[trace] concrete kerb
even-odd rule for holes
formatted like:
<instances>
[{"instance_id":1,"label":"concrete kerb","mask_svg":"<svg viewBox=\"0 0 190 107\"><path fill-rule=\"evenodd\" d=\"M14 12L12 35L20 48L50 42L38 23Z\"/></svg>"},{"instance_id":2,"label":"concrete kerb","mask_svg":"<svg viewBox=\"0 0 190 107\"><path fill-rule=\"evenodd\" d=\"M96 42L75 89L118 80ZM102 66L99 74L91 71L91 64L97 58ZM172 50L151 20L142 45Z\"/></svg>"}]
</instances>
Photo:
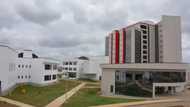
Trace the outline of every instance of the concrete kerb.
<instances>
[{"instance_id":1,"label":"concrete kerb","mask_svg":"<svg viewBox=\"0 0 190 107\"><path fill-rule=\"evenodd\" d=\"M161 103L165 103L176 102L180 102L183 100L179 99L168 99L164 100L156 100L146 101L132 102L127 103L113 104L106 105L94 106L90 106L93 107L125 107L130 106L145 105L150 104Z\"/></svg>"},{"instance_id":2,"label":"concrete kerb","mask_svg":"<svg viewBox=\"0 0 190 107\"><path fill-rule=\"evenodd\" d=\"M79 90L84 86L85 86L86 83L84 82L82 83L71 90L63 95L57 98L51 102L47 105L44 107L60 107L64 102L65 104L66 99L67 100Z\"/></svg>"}]
</instances>

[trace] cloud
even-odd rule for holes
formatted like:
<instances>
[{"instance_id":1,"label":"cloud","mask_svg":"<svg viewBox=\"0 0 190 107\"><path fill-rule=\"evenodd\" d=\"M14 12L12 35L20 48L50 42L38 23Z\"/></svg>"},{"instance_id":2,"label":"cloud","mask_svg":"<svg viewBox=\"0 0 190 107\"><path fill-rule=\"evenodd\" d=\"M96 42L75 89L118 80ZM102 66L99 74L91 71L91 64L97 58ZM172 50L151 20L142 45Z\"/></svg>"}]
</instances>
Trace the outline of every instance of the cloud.
<instances>
[{"instance_id":1,"label":"cloud","mask_svg":"<svg viewBox=\"0 0 190 107\"><path fill-rule=\"evenodd\" d=\"M68 56L91 55L104 55L104 40L106 35L113 30L126 26L137 21L144 20L148 20L159 21L161 15L165 14L172 15L180 15L182 19L183 53L183 57L186 62L190 61L190 50L189 46L190 36L190 25L189 21L190 17L190 9L188 5L190 2L186 0L178 1L180 0L161 0L157 1L147 0L119 0L115 1L105 0L42 0L0 0L0 42L6 42L17 48L27 48L35 50L43 56Z\"/></svg>"},{"instance_id":2,"label":"cloud","mask_svg":"<svg viewBox=\"0 0 190 107\"><path fill-rule=\"evenodd\" d=\"M33 2L29 2L29 3L24 2L16 6L16 9L19 15L26 20L39 24L43 24L41 25L47 24L53 21L58 20L61 16L61 12L60 12L54 8L48 7L51 6L51 2L47 0L46 2L45 2L41 0L34 0ZM53 5L56 6L56 5L57 4Z\"/></svg>"}]
</instances>

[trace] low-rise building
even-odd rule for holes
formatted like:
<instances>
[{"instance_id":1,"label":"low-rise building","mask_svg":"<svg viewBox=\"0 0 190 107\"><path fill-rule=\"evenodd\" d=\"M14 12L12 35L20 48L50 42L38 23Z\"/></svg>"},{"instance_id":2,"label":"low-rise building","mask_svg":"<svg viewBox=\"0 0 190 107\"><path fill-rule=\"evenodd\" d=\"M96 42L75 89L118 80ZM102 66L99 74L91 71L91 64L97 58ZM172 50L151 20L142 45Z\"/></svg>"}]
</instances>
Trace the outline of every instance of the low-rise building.
<instances>
[{"instance_id":1,"label":"low-rise building","mask_svg":"<svg viewBox=\"0 0 190 107\"><path fill-rule=\"evenodd\" d=\"M12 89L18 84L23 83L29 83L39 85L46 85L57 81L57 73L58 75L57 67L59 63L59 61L54 59L49 58L45 58L37 56L32 50L16 50L6 45L1 44L0 47L0 71L1 75L0 76L0 92L1 94L5 94Z\"/></svg>"},{"instance_id":2,"label":"low-rise building","mask_svg":"<svg viewBox=\"0 0 190 107\"><path fill-rule=\"evenodd\" d=\"M63 63L62 67L63 71L63 78L74 79L86 79L97 80L101 80L102 71L100 66L100 64L107 63L108 63L108 56L101 56L87 57L83 56L81 57L71 58L67 58L63 59Z\"/></svg>"}]
</instances>

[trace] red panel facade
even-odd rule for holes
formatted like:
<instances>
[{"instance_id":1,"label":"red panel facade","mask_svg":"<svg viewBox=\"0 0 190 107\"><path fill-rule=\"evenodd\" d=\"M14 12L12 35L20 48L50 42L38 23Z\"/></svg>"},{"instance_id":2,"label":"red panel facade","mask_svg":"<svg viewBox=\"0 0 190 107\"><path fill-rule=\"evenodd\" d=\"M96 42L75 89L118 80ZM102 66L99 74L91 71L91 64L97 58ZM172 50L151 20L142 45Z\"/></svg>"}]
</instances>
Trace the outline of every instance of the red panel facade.
<instances>
[{"instance_id":1,"label":"red panel facade","mask_svg":"<svg viewBox=\"0 0 190 107\"><path fill-rule=\"evenodd\" d=\"M115 31L115 64L119 64L119 31Z\"/></svg>"}]
</instances>

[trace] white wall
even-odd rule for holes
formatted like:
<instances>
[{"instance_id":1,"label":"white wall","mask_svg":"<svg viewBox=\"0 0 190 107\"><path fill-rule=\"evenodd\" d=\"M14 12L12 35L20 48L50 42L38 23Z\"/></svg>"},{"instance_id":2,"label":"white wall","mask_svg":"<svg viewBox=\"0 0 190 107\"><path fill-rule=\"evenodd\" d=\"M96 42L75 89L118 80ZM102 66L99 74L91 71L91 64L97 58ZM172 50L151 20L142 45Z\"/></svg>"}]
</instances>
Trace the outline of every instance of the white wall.
<instances>
[{"instance_id":1,"label":"white wall","mask_svg":"<svg viewBox=\"0 0 190 107\"><path fill-rule=\"evenodd\" d=\"M163 62L181 62L182 60L182 55L181 51L182 53L181 40L181 24L180 17L178 16L162 16L162 19L160 23L159 29L161 30L163 43Z\"/></svg>"},{"instance_id":2,"label":"white wall","mask_svg":"<svg viewBox=\"0 0 190 107\"><path fill-rule=\"evenodd\" d=\"M109 56L96 56L92 57L87 57L90 59L88 60L81 60L77 58L71 58L63 59L63 62L75 62L76 60L77 64L78 65L63 65L63 68L77 68L77 70L75 71L67 69L69 70L63 70L63 72L75 72L77 73L77 77L75 78L86 78L95 80L99 80L99 78L102 74L102 69L101 71L100 64L110 63L109 62Z\"/></svg>"},{"instance_id":3,"label":"white wall","mask_svg":"<svg viewBox=\"0 0 190 107\"><path fill-rule=\"evenodd\" d=\"M13 77L15 73L14 71L15 67L14 69L14 63L13 63L15 56L16 51L15 51L12 49L6 46L0 46L0 72L1 76L0 74L1 87L1 91L5 91L9 88L13 86L15 83L15 78Z\"/></svg>"},{"instance_id":4,"label":"white wall","mask_svg":"<svg viewBox=\"0 0 190 107\"><path fill-rule=\"evenodd\" d=\"M59 61L51 59L43 58L32 58L32 55L28 53L29 54L24 54L29 56L22 58L18 58L18 51L15 50L7 46L1 45L0 46L0 75L1 87L0 94L1 92L3 93L7 91L15 85L19 83L33 83L43 85L55 82L57 79L54 80L44 81L44 76L47 75L56 75L58 74L58 70L57 69L53 70L53 66L51 70L45 70L44 68L44 64L51 64L58 65L59 63Z\"/></svg>"}]
</instances>

